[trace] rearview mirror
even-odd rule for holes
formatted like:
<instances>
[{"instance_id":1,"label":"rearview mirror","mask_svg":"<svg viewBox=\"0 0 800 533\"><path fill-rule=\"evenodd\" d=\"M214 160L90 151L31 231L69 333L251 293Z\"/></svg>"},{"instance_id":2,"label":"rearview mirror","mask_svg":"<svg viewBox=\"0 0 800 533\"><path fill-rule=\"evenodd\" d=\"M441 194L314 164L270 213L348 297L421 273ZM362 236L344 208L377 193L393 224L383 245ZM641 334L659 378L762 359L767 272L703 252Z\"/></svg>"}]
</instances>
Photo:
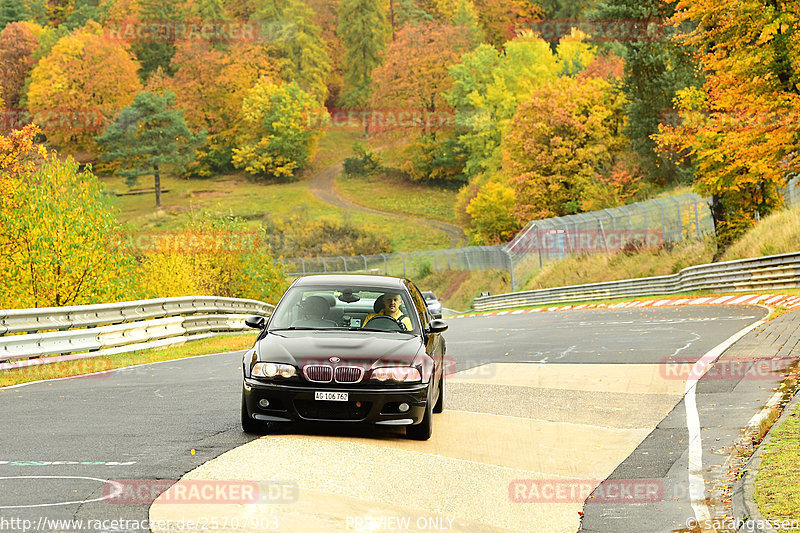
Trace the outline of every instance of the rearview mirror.
<instances>
[{"instance_id":1,"label":"rearview mirror","mask_svg":"<svg viewBox=\"0 0 800 533\"><path fill-rule=\"evenodd\" d=\"M438 319L433 319L430 323L428 330L429 333L440 333L445 331L449 328L445 321Z\"/></svg>"},{"instance_id":2,"label":"rearview mirror","mask_svg":"<svg viewBox=\"0 0 800 533\"><path fill-rule=\"evenodd\" d=\"M264 317L260 316L250 316L245 319L245 325L251 328L258 329L264 329L265 325L265 321Z\"/></svg>"}]
</instances>

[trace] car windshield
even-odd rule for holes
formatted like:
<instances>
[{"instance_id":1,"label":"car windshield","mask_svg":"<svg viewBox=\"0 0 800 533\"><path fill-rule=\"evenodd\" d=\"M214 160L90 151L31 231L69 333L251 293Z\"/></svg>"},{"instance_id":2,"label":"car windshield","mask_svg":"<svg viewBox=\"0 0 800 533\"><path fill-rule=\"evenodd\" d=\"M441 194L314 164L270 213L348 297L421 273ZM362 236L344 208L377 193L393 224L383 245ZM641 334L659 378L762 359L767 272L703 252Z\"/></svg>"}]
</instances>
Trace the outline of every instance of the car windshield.
<instances>
[{"instance_id":1,"label":"car windshield","mask_svg":"<svg viewBox=\"0 0 800 533\"><path fill-rule=\"evenodd\" d=\"M423 291L422 294L426 301L432 301L436 300L436 297L434 293L429 291Z\"/></svg>"},{"instance_id":2,"label":"car windshield","mask_svg":"<svg viewBox=\"0 0 800 533\"><path fill-rule=\"evenodd\" d=\"M270 321L269 331L290 330L356 330L382 332L402 332L416 334L419 330L418 321L412 316L414 308L405 291L399 289L381 288L313 286L297 286L289 289L277 306ZM400 295L399 312L392 318L371 318L382 310L385 314L383 302L387 295Z\"/></svg>"}]
</instances>

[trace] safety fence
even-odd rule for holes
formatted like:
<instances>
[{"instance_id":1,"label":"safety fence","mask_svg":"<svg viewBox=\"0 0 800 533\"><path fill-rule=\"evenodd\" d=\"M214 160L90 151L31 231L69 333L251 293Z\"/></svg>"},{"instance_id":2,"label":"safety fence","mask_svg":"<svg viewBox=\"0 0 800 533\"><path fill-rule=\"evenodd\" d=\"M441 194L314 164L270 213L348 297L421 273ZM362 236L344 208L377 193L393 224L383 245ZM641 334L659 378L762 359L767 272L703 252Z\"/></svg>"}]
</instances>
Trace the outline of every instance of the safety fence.
<instances>
[{"instance_id":1,"label":"safety fence","mask_svg":"<svg viewBox=\"0 0 800 533\"><path fill-rule=\"evenodd\" d=\"M516 279L525 276L548 263L571 255L603 253L647 247L655 247L670 243L699 240L713 232L713 222L708 199L693 193L653 199L619 207L544 219L530 222L507 244L494 246L480 246L371 255L281 259L288 275L293 277L321 273L367 273L411 277L421 277L430 272L449 270L503 270L508 271L513 291ZM799 174L789 174L783 192L786 205L791 208L800 205Z\"/></svg>"},{"instance_id":2,"label":"safety fence","mask_svg":"<svg viewBox=\"0 0 800 533\"><path fill-rule=\"evenodd\" d=\"M800 252L791 253L688 267L673 275L633 279L517 292L479 297L473 300L473 308L478 311L570 302L602 300L618 298L673 294L693 291L732 292L763 290L780 290L790 288L800 288Z\"/></svg>"},{"instance_id":3,"label":"safety fence","mask_svg":"<svg viewBox=\"0 0 800 533\"><path fill-rule=\"evenodd\" d=\"M16 368L50 362L115 354L173 344L206 337L222 332L234 332L248 329L244 323L245 317L253 315L269 317L275 306L255 300L201 296L194 296L78 306L23 309L19 310L0 310L0 369Z\"/></svg>"}]
</instances>

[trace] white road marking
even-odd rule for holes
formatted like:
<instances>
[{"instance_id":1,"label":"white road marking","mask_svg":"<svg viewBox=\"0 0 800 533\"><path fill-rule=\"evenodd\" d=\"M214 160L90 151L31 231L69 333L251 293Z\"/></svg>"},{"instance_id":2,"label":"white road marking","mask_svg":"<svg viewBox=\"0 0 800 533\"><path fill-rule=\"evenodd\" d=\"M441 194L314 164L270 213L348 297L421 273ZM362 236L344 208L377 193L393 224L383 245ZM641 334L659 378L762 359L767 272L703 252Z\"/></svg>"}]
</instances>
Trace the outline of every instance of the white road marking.
<instances>
[{"instance_id":1,"label":"white road marking","mask_svg":"<svg viewBox=\"0 0 800 533\"><path fill-rule=\"evenodd\" d=\"M710 364L720 357L728 348L745 335L765 322L764 318L736 333L708 352L693 365L690 375L698 377L687 380L685 390L686 423L689 434L689 458L688 469L689 491L691 504L698 522L710 520L710 511L705 502L705 486L703 474L701 428L696 403L696 386L700 378Z\"/></svg>"},{"instance_id":2,"label":"white road marking","mask_svg":"<svg viewBox=\"0 0 800 533\"><path fill-rule=\"evenodd\" d=\"M11 476L7 477L0 477L0 481L4 480L19 479L75 479L95 481L105 484L110 484L114 486L114 491L99 498L62 502L9 506L0 506L0 509L11 509L32 508L58 506L89 503L114 498L121 495L123 491L123 485L116 481L102 479L98 478L78 476Z\"/></svg>"}]
</instances>

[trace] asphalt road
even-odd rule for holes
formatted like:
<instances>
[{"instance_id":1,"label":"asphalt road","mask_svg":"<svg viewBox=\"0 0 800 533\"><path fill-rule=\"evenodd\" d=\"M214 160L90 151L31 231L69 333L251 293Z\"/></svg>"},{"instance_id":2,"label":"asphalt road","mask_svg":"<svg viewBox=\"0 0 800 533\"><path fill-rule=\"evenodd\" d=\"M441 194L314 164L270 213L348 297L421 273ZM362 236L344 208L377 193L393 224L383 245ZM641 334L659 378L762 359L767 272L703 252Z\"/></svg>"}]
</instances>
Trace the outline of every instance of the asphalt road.
<instances>
[{"instance_id":1,"label":"asphalt road","mask_svg":"<svg viewBox=\"0 0 800 533\"><path fill-rule=\"evenodd\" d=\"M0 531L141 531L133 522L115 523L111 520L147 521L149 503L112 503L102 500L112 490L106 480L174 480L220 454L253 440L241 432L239 421L241 352L147 365L83 378L54 381L0 390ZM766 315L765 309L745 306L718 306L620 310L592 310L452 319L446 336L448 351L459 371L491 363L590 364L655 364L674 359L695 360L728 337ZM649 457L656 474L660 473L670 446L655 447ZM82 524L54 524L52 520L83 520Z\"/></svg>"}]
</instances>

